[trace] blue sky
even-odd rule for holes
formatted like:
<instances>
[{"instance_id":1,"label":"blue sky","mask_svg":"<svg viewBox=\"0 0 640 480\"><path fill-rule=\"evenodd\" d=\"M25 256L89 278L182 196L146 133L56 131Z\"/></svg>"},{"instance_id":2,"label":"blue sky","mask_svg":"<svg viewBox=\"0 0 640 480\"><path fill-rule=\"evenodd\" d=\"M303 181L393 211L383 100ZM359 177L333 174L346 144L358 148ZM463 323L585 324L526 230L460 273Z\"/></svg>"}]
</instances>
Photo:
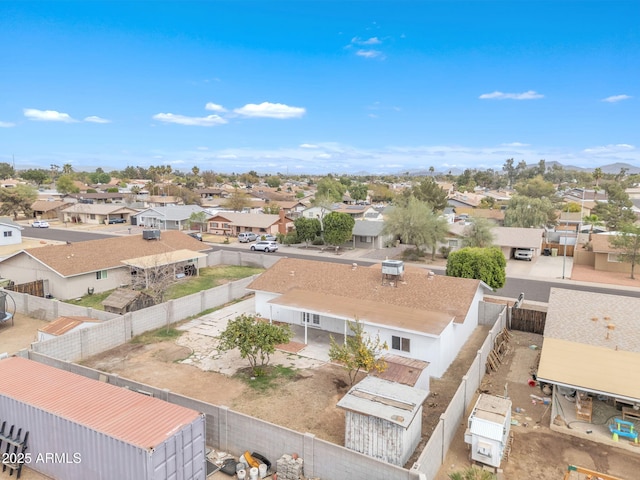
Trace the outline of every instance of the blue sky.
<instances>
[{"instance_id":1,"label":"blue sky","mask_svg":"<svg viewBox=\"0 0 640 480\"><path fill-rule=\"evenodd\" d=\"M433 167L438 171L469 168L501 168L508 157L536 164L541 159L590 168L616 162L640 165L640 1L366 1L308 0L284 1L107 2L87 1L2 1L0 10L0 162L15 162L17 168L41 168L69 163L77 170L110 169L167 164L178 170L212 170L220 172L299 173L357 172L394 173Z\"/></svg>"}]
</instances>

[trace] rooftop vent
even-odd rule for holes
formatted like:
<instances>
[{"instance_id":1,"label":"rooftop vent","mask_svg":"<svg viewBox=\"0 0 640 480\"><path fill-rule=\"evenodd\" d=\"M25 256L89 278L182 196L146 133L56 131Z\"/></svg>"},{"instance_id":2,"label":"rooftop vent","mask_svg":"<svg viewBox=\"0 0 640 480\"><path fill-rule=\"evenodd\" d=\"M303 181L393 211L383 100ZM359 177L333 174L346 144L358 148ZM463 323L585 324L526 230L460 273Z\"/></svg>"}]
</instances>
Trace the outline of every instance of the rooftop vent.
<instances>
[{"instance_id":1,"label":"rooftop vent","mask_svg":"<svg viewBox=\"0 0 640 480\"><path fill-rule=\"evenodd\" d=\"M352 266L352 270L356 270L358 265L357 263L353 263Z\"/></svg>"}]
</instances>

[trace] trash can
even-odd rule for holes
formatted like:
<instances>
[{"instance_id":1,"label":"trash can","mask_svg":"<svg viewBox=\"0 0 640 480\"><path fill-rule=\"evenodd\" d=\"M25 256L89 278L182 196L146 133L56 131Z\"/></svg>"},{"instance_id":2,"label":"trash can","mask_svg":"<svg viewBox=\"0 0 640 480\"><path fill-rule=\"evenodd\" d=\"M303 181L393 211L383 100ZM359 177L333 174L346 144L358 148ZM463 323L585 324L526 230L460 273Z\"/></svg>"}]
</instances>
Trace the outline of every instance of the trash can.
<instances>
[{"instance_id":1,"label":"trash can","mask_svg":"<svg viewBox=\"0 0 640 480\"><path fill-rule=\"evenodd\" d=\"M551 251L551 256L553 257L557 257L558 253L558 249L556 248L552 248Z\"/></svg>"},{"instance_id":2,"label":"trash can","mask_svg":"<svg viewBox=\"0 0 640 480\"><path fill-rule=\"evenodd\" d=\"M543 255L546 256L550 256L551 254L551 249L549 248L544 248L543 251Z\"/></svg>"}]
</instances>

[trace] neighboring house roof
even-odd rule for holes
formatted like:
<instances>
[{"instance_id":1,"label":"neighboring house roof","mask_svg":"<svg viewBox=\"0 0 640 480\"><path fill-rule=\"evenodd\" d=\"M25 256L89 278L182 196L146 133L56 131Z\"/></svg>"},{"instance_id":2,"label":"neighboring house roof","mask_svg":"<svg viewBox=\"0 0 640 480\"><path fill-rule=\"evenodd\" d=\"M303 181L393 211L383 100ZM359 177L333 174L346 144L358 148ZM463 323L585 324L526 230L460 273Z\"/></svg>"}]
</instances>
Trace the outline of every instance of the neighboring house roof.
<instances>
[{"instance_id":1,"label":"neighboring house roof","mask_svg":"<svg viewBox=\"0 0 640 480\"><path fill-rule=\"evenodd\" d=\"M181 197L171 196L157 195L153 195L148 198L148 202L151 203L165 204L172 203L181 203L182 201Z\"/></svg>"},{"instance_id":2,"label":"neighboring house roof","mask_svg":"<svg viewBox=\"0 0 640 480\"><path fill-rule=\"evenodd\" d=\"M202 212L208 213L205 209L197 205L176 205L174 206L161 206L150 208L136 214L135 217L152 217L161 218L168 221L179 221L189 219L192 214Z\"/></svg>"},{"instance_id":3,"label":"neighboring house roof","mask_svg":"<svg viewBox=\"0 0 640 480\"><path fill-rule=\"evenodd\" d=\"M24 230L24 227L21 226L8 217L0 217L0 225L2 225L14 228L18 230Z\"/></svg>"},{"instance_id":4,"label":"neighboring house roof","mask_svg":"<svg viewBox=\"0 0 640 480\"><path fill-rule=\"evenodd\" d=\"M182 232L176 231L162 231L160 240L146 240L140 235L131 235L59 245L51 245L23 250L0 261L0 264L19 255L28 255L64 277L79 275L89 272L123 267L123 261L133 258L185 249L193 251L204 251L210 247Z\"/></svg>"},{"instance_id":5,"label":"neighboring house roof","mask_svg":"<svg viewBox=\"0 0 640 480\"><path fill-rule=\"evenodd\" d=\"M522 248L540 248L545 230L537 228L503 227L496 226L490 229L494 236L494 244L501 247ZM458 224L449 225L449 232L456 236L465 237L465 229L470 225Z\"/></svg>"},{"instance_id":6,"label":"neighboring house roof","mask_svg":"<svg viewBox=\"0 0 640 480\"><path fill-rule=\"evenodd\" d=\"M97 322L99 321L91 317L81 316L61 316L46 325L38 330L40 332L55 336L63 335L85 322Z\"/></svg>"},{"instance_id":7,"label":"neighboring house roof","mask_svg":"<svg viewBox=\"0 0 640 480\"><path fill-rule=\"evenodd\" d=\"M581 212L573 212L559 211L558 220L558 224L568 223L573 224L578 224L582 222L582 217Z\"/></svg>"},{"instance_id":8,"label":"neighboring house roof","mask_svg":"<svg viewBox=\"0 0 640 480\"><path fill-rule=\"evenodd\" d=\"M41 411L50 412L67 421L78 424L129 444L148 450L160 445L177 432L201 416L198 412L181 406L102 382L37 362L19 357L11 357L0 361L0 394L30 406Z\"/></svg>"},{"instance_id":9,"label":"neighboring house roof","mask_svg":"<svg viewBox=\"0 0 640 480\"><path fill-rule=\"evenodd\" d=\"M504 210L499 209L484 209L468 207L460 206L455 208L456 215L467 215L471 217L478 218L484 218L499 221L503 221L505 214Z\"/></svg>"},{"instance_id":10,"label":"neighboring house roof","mask_svg":"<svg viewBox=\"0 0 640 480\"><path fill-rule=\"evenodd\" d=\"M209 221L214 221L221 218L225 219L230 223L239 226L258 228L267 228L279 222L280 218L279 215L273 214L251 213L221 212L213 217L209 218Z\"/></svg>"},{"instance_id":11,"label":"neighboring house roof","mask_svg":"<svg viewBox=\"0 0 640 480\"><path fill-rule=\"evenodd\" d=\"M637 327L637 313L640 309L640 298L612 295L556 288L551 288L545 326L544 339L538 374L538 378L580 389L584 389L609 395L615 395L640 400L640 382L629 379L629 372L640 372L640 332Z\"/></svg>"},{"instance_id":12,"label":"neighboring house roof","mask_svg":"<svg viewBox=\"0 0 640 480\"><path fill-rule=\"evenodd\" d=\"M368 376L350 389L348 393L338 402L337 406L363 415L378 418L401 426L405 428L409 427L420 409L428 394L426 391L388 381L372 376Z\"/></svg>"},{"instance_id":13,"label":"neighboring house roof","mask_svg":"<svg viewBox=\"0 0 640 480\"><path fill-rule=\"evenodd\" d=\"M274 201L272 202L277 204L282 208L286 210L288 209L292 209L299 206L303 208L306 208L305 204L299 201Z\"/></svg>"},{"instance_id":14,"label":"neighboring house roof","mask_svg":"<svg viewBox=\"0 0 640 480\"><path fill-rule=\"evenodd\" d=\"M57 200L50 201L48 200L36 200L31 206L32 211L39 212L47 212L61 208L69 205L69 203L63 201Z\"/></svg>"},{"instance_id":15,"label":"neighboring house roof","mask_svg":"<svg viewBox=\"0 0 640 480\"><path fill-rule=\"evenodd\" d=\"M175 264L175 263L187 261L193 259L206 257L208 254L200 253L196 253L192 250L183 249L150 255L146 255L141 257L122 260L123 264L139 268L144 270L145 269Z\"/></svg>"},{"instance_id":16,"label":"neighboring house roof","mask_svg":"<svg viewBox=\"0 0 640 480\"><path fill-rule=\"evenodd\" d=\"M366 236L370 236L375 237L381 235L384 228L384 222L380 221L373 221L357 220L354 225L353 230L353 235Z\"/></svg>"},{"instance_id":17,"label":"neighboring house roof","mask_svg":"<svg viewBox=\"0 0 640 480\"><path fill-rule=\"evenodd\" d=\"M125 206L122 204L93 204L77 203L71 205L68 207L63 209L62 212L67 213L87 214L104 215L123 213L135 213L136 210Z\"/></svg>"},{"instance_id":18,"label":"neighboring house roof","mask_svg":"<svg viewBox=\"0 0 640 480\"><path fill-rule=\"evenodd\" d=\"M423 331L442 328L441 323L445 316L459 323L463 323L481 283L477 280L435 275L424 269L405 266L404 282L398 282L398 287L382 286L381 265L365 267L288 258L283 258L248 285L247 289L283 294L283 300L295 303L312 302L321 311L330 312L334 304L322 303L322 299L332 302L346 315L353 319L352 313L370 313L382 322L382 311L389 315L387 322L401 323L405 321L413 327L417 317L431 320L422 326L417 325L418 331ZM400 313L407 316L404 320L399 318Z\"/></svg>"},{"instance_id":19,"label":"neighboring house roof","mask_svg":"<svg viewBox=\"0 0 640 480\"><path fill-rule=\"evenodd\" d=\"M69 193L68 197L77 199L78 200L103 200L124 199L125 194L121 193L111 192L99 192L95 193L70 194Z\"/></svg>"}]
</instances>

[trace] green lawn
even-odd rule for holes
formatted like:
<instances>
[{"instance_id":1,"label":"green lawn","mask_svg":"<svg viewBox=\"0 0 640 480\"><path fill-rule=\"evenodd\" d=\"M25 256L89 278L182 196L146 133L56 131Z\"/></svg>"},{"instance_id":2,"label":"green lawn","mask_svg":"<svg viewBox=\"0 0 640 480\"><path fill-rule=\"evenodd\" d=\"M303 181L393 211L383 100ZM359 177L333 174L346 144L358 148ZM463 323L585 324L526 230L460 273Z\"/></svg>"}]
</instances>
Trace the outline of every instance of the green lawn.
<instances>
[{"instance_id":1,"label":"green lawn","mask_svg":"<svg viewBox=\"0 0 640 480\"><path fill-rule=\"evenodd\" d=\"M229 282L248 277L252 275L262 273L265 269L250 267L221 265L223 266L219 266L202 268L199 273L199 277L187 277L177 281L165 292L165 299L168 300L180 298L200 291L209 289ZM79 299L73 300L67 300L67 303L93 308L97 310L103 310L102 301L110 295L112 291L96 294L86 295Z\"/></svg>"}]
</instances>

